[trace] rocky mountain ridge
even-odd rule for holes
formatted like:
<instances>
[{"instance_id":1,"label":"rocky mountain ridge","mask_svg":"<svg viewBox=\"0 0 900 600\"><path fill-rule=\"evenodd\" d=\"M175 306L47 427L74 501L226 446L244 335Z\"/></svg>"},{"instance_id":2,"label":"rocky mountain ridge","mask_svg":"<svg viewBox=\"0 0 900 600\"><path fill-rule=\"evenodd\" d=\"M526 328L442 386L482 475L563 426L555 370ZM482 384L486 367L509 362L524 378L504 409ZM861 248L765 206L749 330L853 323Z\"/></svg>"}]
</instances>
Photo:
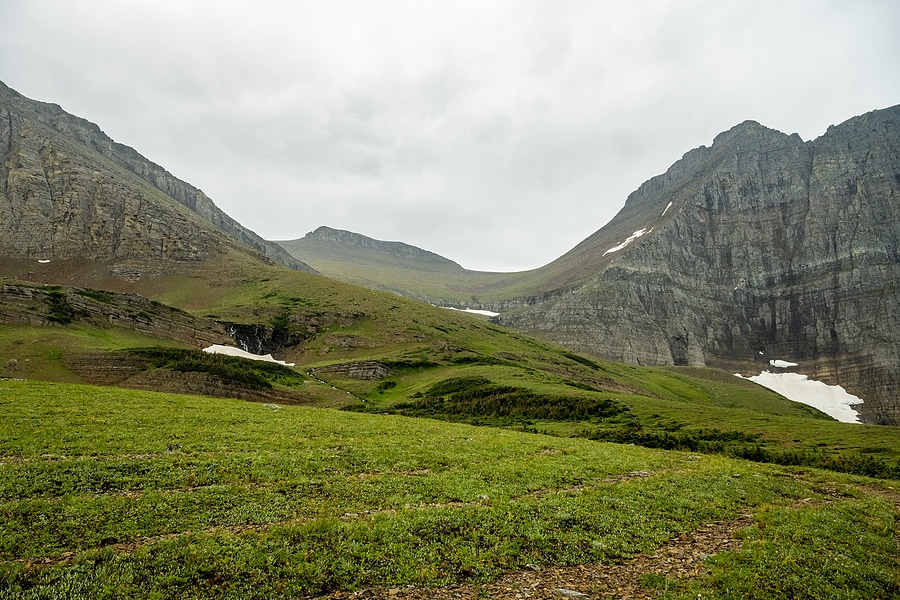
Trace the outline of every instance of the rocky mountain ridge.
<instances>
[{"instance_id":1,"label":"rocky mountain ridge","mask_svg":"<svg viewBox=\"0 0 900 600\"><path fill-rule=\"evenodd\" d=\"M609 359L640 364L705 365L736 369L767 368L769 359L784 359L800 363L798 371L843 387L866 400L860 409L867 421L900 424L900 170L900 106L852 118L810 143L748 121L716 137L711 147L692 150L665 173L648 181L629 197L623 210L612 222L571 252L586 256L595 269L592 276L560 296L501 314L500 322ZM630 235L642 230L646 233L616 250Z\"/></svg>"},{"instance_id":2,"label":"rocky mountain ridge","mask_svg":"<svg viewBox=\"0 0 900 600\"><path fill-rule=\"evenodd\" d=\"M369 277L367 283L439 304L444 294L453 293L447 304L500 311L499 322L604 358L646 365L705 365L745 372L767 367L771 358L798 362L798 371L844 388L865 400L862 415L869 422L900 424L900 118L900 106L852 118L809 143L749 120L716 137L711 146L689 151L665 173L651 179L629 196L622 211L608 224L554 262L533 271L508 274L470 272L440 256L399 242L384 242L322 227L309 238L329 247L326 258L339 273L350 257L357 277ZM54 106L29 100L0 84L0 255L15 277L28 273L36 259L54 259L43 282L54 283L72 266L86 260L110 264L109 277L138 282L148 268L177 272L187 263L202 269L242 255L313 271L273 243L263 241L220 212L201 191L177 179L130 148L116 144L97 127ZM259 330L249 337L267 345L275 332ZM392 257L389 271L372 268L380 255ZM423 274L430 276L427 289L420 288Z\"/></svg>"},{"instance_id":3,"label":"rocky mountain ridge","mask_svg":"<svg viewBox=\"0 0 900 600\"><path fill-rule=\"evenodd\" d=\"M30 100L0 82L0 255L18 258L61 259L77 256L99 260L135 258L194 261L217 256L222 245L244 245L269 260L299 270L314 271L275 244L264 240L226 215L200 190L179 179L129 147L112 141L96 124L70 114L57 105Z\"/></svg>"},{"instance_id":4,"label":"rocky mountain ridge","mask_svg":"<svg viewBox=\"0 0 900 600\"><path fill-rule=\"evenodd\" d=\"M464 272L443 289L430 285L430 301L501 312L498 322L604 358L643 365L707 365L748 373L771 367L767 361L781 359L799 363L797 371L844 388L865 400L862 417L871 422L900 424L900 141L900 106L855 117L808 142L748 120L717 136L711 145L690 150L664 173L648 180L629 196L622 210L612 221L554 262L528 273L496 274ZM421 297L425 286L414 283L404 294ZM342 265L337 259L330 267L340 279ZM383 273L398 278L395 263ZM348 261L354 257L334 251Z\"/></svg>"}]
</instances>

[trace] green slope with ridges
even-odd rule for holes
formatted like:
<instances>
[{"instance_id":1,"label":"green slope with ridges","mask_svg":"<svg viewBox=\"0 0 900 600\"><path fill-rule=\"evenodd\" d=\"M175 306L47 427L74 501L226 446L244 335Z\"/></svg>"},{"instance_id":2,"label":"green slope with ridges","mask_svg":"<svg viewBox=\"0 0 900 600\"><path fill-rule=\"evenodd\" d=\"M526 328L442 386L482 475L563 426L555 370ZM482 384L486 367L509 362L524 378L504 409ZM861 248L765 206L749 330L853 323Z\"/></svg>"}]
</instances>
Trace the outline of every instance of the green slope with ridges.
<instances>
[{"instance_id":1,"label":"green slope with ridges","mask_svg":"<svg viewBox=\"0 0 900 600\"><path fill-rule=\"evenodd\" d=\"M35 382L0 381L0 513L0 598L83 597L290 598L370 588L375 597L390 597L390 588L417 586L428 596L443 586L490 581L507 571L621 563L716 522L738 520L744 548L706 558L706 574L645 573L639 589L669 597L890 597L900 590L897 561L898 497L888 487L897 484L815 470L785 468L707 455L657 450L411 418L248 403L242 401Z\"/></svg>"}]
</instances>

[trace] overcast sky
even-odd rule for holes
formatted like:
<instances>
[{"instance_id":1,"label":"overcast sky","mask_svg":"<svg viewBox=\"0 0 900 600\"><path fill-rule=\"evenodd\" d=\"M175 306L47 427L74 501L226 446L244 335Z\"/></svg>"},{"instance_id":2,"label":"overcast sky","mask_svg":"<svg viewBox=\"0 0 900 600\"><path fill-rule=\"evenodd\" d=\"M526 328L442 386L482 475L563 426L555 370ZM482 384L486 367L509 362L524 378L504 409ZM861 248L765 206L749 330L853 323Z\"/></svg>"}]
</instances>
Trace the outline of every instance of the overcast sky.
<instances>
[{"instance_id":1,"label":"overcast sky","mask_svg":"<svg viewBox=\"0 0 900 600\"><path fill-rule=\"evenodd\" d=\"M59 104L205 192L227 213L268 240L295 239L323 225L423 247L477 270L525 270L550 262L609 221L642 182L664 171L691 148L709 144L717 134L748 118L809 141L854 115L900 103L900 3L895 0L636 0L632 1L440 0L256 0L252 1L0 0L0 80L28 97Z\"/></svg>"}]
</instances>

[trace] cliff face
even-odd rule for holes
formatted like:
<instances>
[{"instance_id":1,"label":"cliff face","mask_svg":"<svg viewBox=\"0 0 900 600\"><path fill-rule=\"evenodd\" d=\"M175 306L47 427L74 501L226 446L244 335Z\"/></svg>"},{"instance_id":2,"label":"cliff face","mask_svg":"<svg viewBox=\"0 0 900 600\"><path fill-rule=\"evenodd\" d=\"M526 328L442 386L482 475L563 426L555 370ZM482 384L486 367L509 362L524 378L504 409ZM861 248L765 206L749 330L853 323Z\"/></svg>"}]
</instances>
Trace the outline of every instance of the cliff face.
<instances>
[{"instance_id":1,"label":"cliff face","mask_svg":"<svg viewBox=\"0 0 900 600\"><path fill-rule=\"evenodd\" d=\"M114 142L94 124L64 112L59 106L30 100L0 83L0 255L21 258L68 258L78 256L98 260L129 258L193 261L215 258L228 238L251 249L272 261L307 272L313 270L272 243L264 240L226 215L201 191L180 180L128 147Z\"/></svg>"},{"instance_id":2,"label":"cliff face","mask_svg":"<svg viewBox=\"0 0 900 600\"><path fill-rule=\"evenodd\" d=\"M558 297L503 314L503 323L550 338L574 348L619 361L660 365L706 365L748 370L767 368L770 358L800 362L798 371L843 387L864 399L860 414L870 422L900 424L900 106L854 118L809 143L748 121L717 137L712 146L691 151L664 174L650 180L630 196L622 212L609 225L573 250L582 265L594 264L594 275Z\"/></svg>"}]
</instances>

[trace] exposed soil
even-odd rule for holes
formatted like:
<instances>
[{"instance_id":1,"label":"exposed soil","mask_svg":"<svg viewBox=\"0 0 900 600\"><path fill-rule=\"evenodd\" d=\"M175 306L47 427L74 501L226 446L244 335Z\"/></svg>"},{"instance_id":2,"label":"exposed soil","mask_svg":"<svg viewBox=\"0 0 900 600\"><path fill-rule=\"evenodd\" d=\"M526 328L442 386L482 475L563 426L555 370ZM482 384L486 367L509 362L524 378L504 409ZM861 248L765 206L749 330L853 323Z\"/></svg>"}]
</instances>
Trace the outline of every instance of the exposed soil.
<instances>
[{"instance_id":1,"label":"exposed soil","mask_svg":"<svg viewBox=\"0 0 900 600\"><path fill-rule=\"evenodd\" d=\"M741 543L733 534L739 529L752 525L752 515L744 514L732 521L716 521L674 539L651 554L642 554L621 564L600 564L542 568L535 566L530 569L508 573L492 583L482 584L467 583L441 588L412 586L400 587L375 587L350 592L340 591L323 596L310 596L305 600L482 600L486 598L497 600L538 600L566 598L633 600L653 599L657 590L642 585L641 579L648 574L658 575L659 579L682 580L701 576L707 572L704 560L709 556L723 552L739 550ZM140 546L181 535L181 533L137 539L127 543L120 543L111 539L105 543L118 552L133 552ZM75 552L65 552L58 556L27 560L29 567L39 569L68 563L75 558ZM268 526L239 526L218 529L237 533L249 530L262 530Z\"/></svg>"},{"instance_id":2,"label":"exposed soil","mask_svg":"<svg viewBox=\"0 0 900 600\"><path fill-rule=\"evenodd\" d=\"M656 590L641 585L641 578L650 573L676 580L697 577L707 572L704 560L707 556L740 549L740 541L733 536L736 530L750 526L753 520L748 513L732 521L717 521L672 540L652 554L643 554L621 564L578 565L574 567L534 569L508 573L496 581L488 584L465 584L444 588L416 587L372 588L351 592L335 592L329 595L315 597L324 600L366 599L375 600L473 600L488 598L499 600L582 598L629 600L654 598Z\"/></svg>"}]
</instances>

